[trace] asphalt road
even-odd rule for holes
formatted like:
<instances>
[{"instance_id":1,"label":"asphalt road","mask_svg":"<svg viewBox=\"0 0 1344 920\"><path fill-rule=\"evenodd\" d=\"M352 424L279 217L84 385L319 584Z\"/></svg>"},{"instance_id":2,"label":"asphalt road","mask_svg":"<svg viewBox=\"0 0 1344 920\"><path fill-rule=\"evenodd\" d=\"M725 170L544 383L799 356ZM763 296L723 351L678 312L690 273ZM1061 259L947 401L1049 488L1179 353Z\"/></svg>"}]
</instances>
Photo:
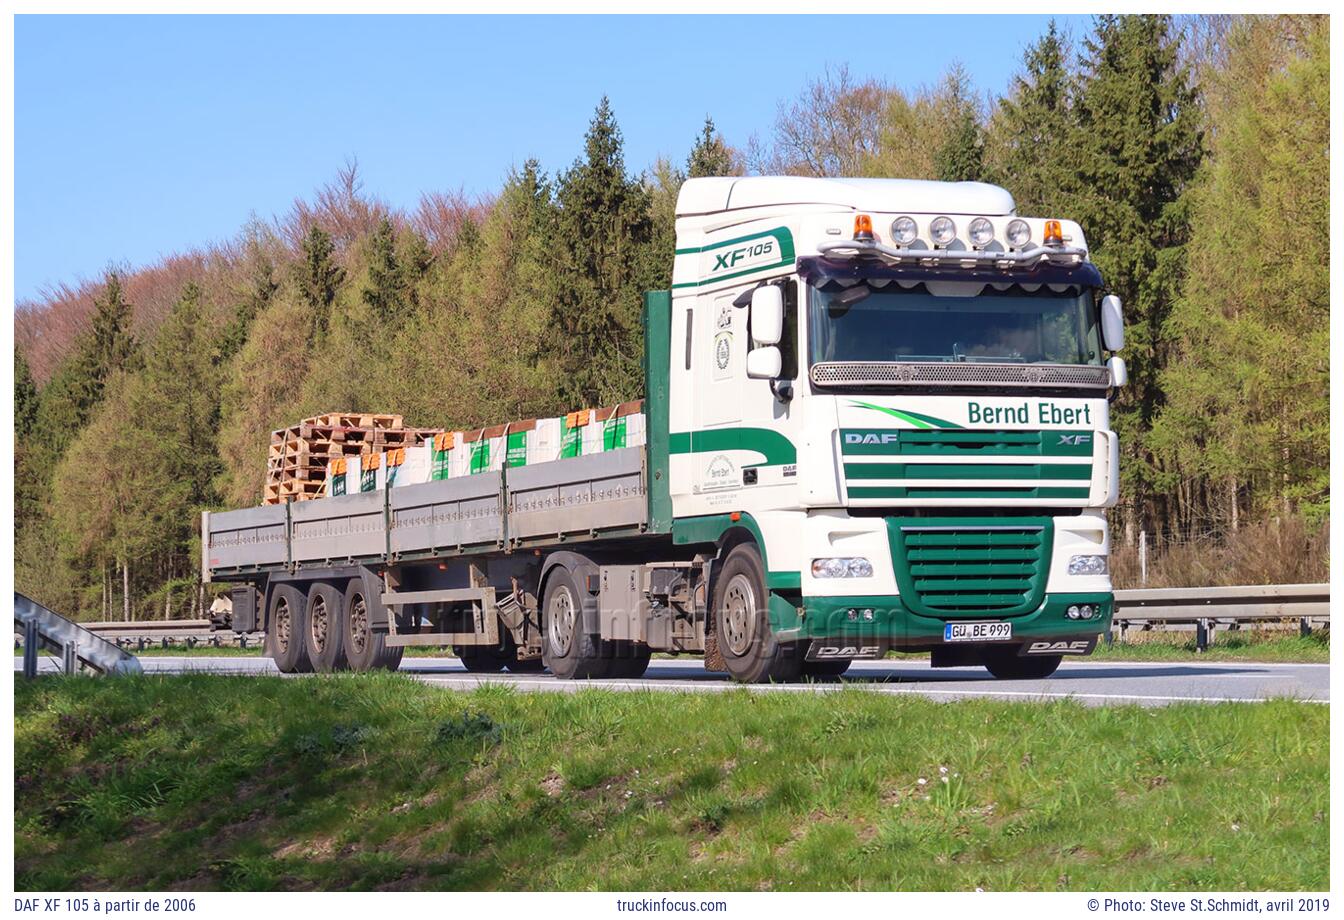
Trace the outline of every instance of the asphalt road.
<instances>
[{"instance_id":1,"label":"asphalt road","mask_svg":"<svg viewBox=\"0 0 1344 920\"><path fill-rule=\"evenodd\" d=\"M984 698L1033 702L1071 698L1088 705L1128 704L1161 705L1182 702L1255 702L1280 698L1329 703L1329 665L1238 662L1157 662L1143 663L1067 661L1047 680L997 681L980 668L931 669L923 660L885 660L855 663L843 680L750 687L755 692L829 692L844 686L885 694L913 694L937 700ZM643 680L561 681L546 674L470 674L456 658L404 658L401 671L427 683L447 689L469 689L485 683L505 683L527 691L573 691L589 686L621 690L717 692L737 688L725 675L706 672L698 659L653 661ZM202 672L241 675L278 674L270 659L243 657L145 657L140 659L145 671L153 673ZM39 659L43 670L58 668L55 658ZM15 657L15 670L21 670L21 659Z\"/></svg>"}]
</instances>

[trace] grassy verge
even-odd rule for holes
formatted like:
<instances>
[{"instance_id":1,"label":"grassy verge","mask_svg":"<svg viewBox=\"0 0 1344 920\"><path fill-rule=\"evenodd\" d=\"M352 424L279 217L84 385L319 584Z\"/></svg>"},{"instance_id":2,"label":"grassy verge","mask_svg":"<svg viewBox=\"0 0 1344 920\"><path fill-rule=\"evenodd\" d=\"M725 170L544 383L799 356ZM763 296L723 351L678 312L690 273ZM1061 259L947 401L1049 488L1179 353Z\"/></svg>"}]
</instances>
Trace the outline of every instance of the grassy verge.
<instances>
[{"instance_id":1,"label":"grassy verge","mask_svg":"<svg viewBox=\"0 0 1344 920\"><path fill-rule=\"evenodd\" d=\"M1317 632L1305 637L1294 634L1243 631L1233 632L1215 633L1214 642L1204 653L1198 652L1193 634L1161 632L1130 634L1125 641L1108 645L1100 642L1092 657L1096 659L1123 661L1239 661L1329 663L1329 635Z\"/></svg>"},{"instance_id":2,"label":"grassy verge","mask_svg":"<svg viewBox=\"0 0 1344 920\"><path fill-rule=\"evenodd\" d=\"M1328 707L1287 702L1088 709L1073 703L936 702L847 691L826 695L613 693L524 694L496 686L452 695L397 675L348 675L299 681L198 675L125 679L48 678L15 684L15 870L20 890L441 888L448 889L968 889L1181 890L1324 889L1328 884Z\"/></svg>"}]
</instances>

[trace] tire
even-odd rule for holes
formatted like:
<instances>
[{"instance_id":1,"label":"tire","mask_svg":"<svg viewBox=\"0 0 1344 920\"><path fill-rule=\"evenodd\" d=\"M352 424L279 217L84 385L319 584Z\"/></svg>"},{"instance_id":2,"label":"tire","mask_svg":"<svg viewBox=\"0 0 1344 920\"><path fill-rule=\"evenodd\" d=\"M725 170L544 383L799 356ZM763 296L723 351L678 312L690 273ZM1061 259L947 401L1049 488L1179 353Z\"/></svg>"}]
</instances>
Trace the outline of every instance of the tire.
<instances>
[{"instance_id":1,"label":"tire","mask_svg":"<svg viewBox=\"0 0 1344 920\"><path fill-rule=\"evenodd\" d=\"M375 626L378 611L377 602L367 598L363 578L355 578L350 581L344 593L344 614L342 618L344 652L349 667L356 671L369 671L377 669L396 670L400 663L403 651L402 647L389 647L385 645L386 629Z\"/></svg>"},{"instance_id":2,"label":"tire","mask_svg":"<svg viewBox=\"0 0 1344 920\"><path fill-rule=\"evenodd\" d=\"M510 661L506 666L511 673L540 673L545 669L545 664L541 658L532 658L534 659L516 660Z\"/></svg>"},{"instance_id":3,"label":"tire","mask_svg":"<svg viewBox=\"0 0 1344 920\"><path fill-rule=\"evenodd\" d=\"M331 584L319 581L311 586L307 598L305 640L308 657L317 672L331 672L349 668L344 651L345 613L344 594Z\"/></svg>"},{"instance_id":4,"label":"tire","mask_svg":"<svg viewBox=\"0 0 1344 920\"><path fill-rule=\"evenodd\" d=\"M287 584L280 584L272 592L265 639L267 653L282 673L306 673L314 670L305 643L307 598L297 587Z\"/></svg>"},{"instance_id":5,"label":"tire","mask_svg":"<svg viewBox=\"0 0 1344 920\"><path fill-rule=\"evenodd\" d=\"M803 661L801 674L805 677L822 678L837 678L846 673L852 663L852 659L835 659L823 661Z\"/></svg>"},{"instance_id":6,"label":"tire","mask_svg":"<svg viewBox=\"0 0 1344 920\"><path fill-rule=\"evenodd\" d=\"M731 550L715 577L713 609L717 644L726 668L734 680L744 683L762 683L794 680L800 675L803 663L800 649L797 645L778 642L771 631L768 614L768 599L763 562L754 544L742 543Z\"/></svg>"},{"instance_id":7,"label":"tire","mask_svg":"<svg viewBox=\"0 0 1344 920\"><path fill-rule=\"evenodd\" d=\"M562 679L593 679L607 676L610 661L602 657L598 638L584 631L583 597L568 570L557 566L547 580L542 602L543 628L543 661L556 677Z\"/></svg>"},{"instance_id":8,"label":"tire","mask_svg":"<svg viewBox=\"0 0 1344 920\"><path fill-rule=\"evenodd\" d=\"M999 649L987 651L984 656L983 664L995 678L1002 680L1020 680L1045 679L1052 675L1062 662L1062 656L1018 656L1016 647L1008 650Z\"/></svg>"},{"instance_id":9,"label":"tire","mask_svg":"<svg viewBox=\"0 0 1344 920\"><path fill-rule=\"evenodd\" d=\"M607 677L615 679L637 679L643 677L650 662L652 651L648 646L632 642L621 641L610 643L612 655L609 659Z\"/></svg>"},{"instance_id":10,"label":"tire","mask_svg":"<svg viewBox=\"0 0 1344 920\"><path fill-rule=\"evenodd\" d=\"M498 673L517 655L506 633L497 646L466 645L453 647L454 652L469 672L476 673Z\"/></svg>"}]
</instances>

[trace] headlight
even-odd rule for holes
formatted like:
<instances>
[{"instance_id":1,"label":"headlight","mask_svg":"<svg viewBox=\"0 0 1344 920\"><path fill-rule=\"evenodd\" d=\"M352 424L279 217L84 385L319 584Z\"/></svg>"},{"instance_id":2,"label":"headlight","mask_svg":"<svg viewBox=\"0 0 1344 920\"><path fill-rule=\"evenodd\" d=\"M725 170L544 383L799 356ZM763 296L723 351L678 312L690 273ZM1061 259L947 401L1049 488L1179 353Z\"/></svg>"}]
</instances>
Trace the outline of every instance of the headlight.
<instances>
[{"instance_id":1,"label":"headlight","mask_svg":"<svg viewBox=\"0 0 1344 920\"><path fill-rule=\"evenodd\" d=\"M976 246L984 246L993 240L994 232L992 223L987 218L977 218L970 222L968 233L972 244Z\"/></svg>"},{"instance_id":2,"label":"headlight","mask_svg":"<svg viewBox=\"0 0 1344 920\"><path fill-rule=\"evenodd\" d=\"M1070 557L1068 565L1068 574L1085 576L1104 575L1108 574L1108 557L1104 555L1075 555Z\"/></svg>"},{"instance_id":3,"label":"headlight","mask_svg":"<svg viewBox=\"0 0 1344 920\"><path fill-rule=\"evenodd\" d=\"M868 559L861 557L831 557L814 559L811 566L812 575L816 578L864 578L873 576L873 567Z\"/></svg>"},{"instance_id":4,"label":"headlight","mask_svg":"<svg viewBox=\"0 0 1344 920\"><path fill-rule=\"evenodd\" d=\"M1006 237L1010 245L1014 247L1022 247L1030 241L1031 235L1031 231L1029 225L1024 221L1020 219L1014 219L1007 224Z\"/></svg>"},{"instance_id":5,"label":"headlight","mask_svg":"<svg viewBox=\"0 0 1344 920\"><path fill-rule=\"evenodd\" d=\"M916 239L918 230L915 220L908 216L902 216L893 221L891 229L894 242L900 245L908 245Z\"/></svg>"},{"instance_id":6,"label":"headlight","mask_svg":"<svg viewBox=\"0 0 1344 920\"><path fill-rule=\"evenodd\" d=\"M952 219L944 216L933 218L930 224L930 235L934 243L941 245L949 243L954 239L956 232L956 226Z\"/></svg>"}]
</instances>

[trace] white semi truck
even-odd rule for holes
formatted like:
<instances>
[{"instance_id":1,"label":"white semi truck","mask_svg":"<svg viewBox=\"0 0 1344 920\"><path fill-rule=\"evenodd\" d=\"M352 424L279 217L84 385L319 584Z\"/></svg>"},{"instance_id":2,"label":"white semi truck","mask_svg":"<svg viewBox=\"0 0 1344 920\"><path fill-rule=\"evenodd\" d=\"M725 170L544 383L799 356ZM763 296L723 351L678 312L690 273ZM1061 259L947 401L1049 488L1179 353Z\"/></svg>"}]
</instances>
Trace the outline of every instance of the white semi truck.
<instances>
[{"instance_id":1,"label":"white semi truck","mask_svg":"<svg viewBox=\"0 0 1344 920\"><path fill-rule=\"evenodd\" d=\"M406 645L451 646L471 671L542 670L566 679L639 676L654 651L703 654L706 667L747 683L841 674L853 660L897 650L931 652L933 666L984 665L996 678L1045 678L1069 655L1089 654L1113 616L1106 509L1118 500L1118 441L1108 424L1109 399L1126 378L1120 301L1105 295L1080 227L1068 220L1018 217L1008 191L982 183L753 177L689 179L679 193L672 288L645 295L645 444L376 491L203 515L203 569L208 579L235 583L233 628L265 631L267 649L282 671L396 668Z\"/></svg>"}]
</instances>

